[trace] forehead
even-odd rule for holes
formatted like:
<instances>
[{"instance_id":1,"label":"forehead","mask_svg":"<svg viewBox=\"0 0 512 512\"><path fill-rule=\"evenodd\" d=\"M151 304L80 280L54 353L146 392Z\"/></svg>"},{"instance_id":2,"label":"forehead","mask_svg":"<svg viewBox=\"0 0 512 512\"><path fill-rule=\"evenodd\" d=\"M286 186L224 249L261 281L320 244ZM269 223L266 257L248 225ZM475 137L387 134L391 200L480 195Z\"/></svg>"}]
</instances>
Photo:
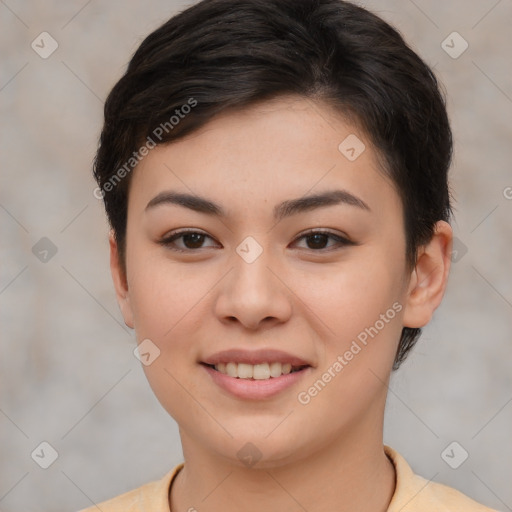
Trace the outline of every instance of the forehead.
<instances>
[{"instance_id":1,"label":"forehead","mask_svg":"<svg viewBox=\"0 0 512 512\"><path fill-rule=\"evenodd\" d=\"M284 198L299 197L307 194L341 187L375 206L376 211L392 208L402 209L394 186L381 170L378 155L367 136L324 104L300 97L286 97L262 103L241 110L224 112L193 133L174 142L156 147L139 163L132 178L130 197L131 206L142 210L154 196L166 189L206 196L228 205L238 211L266 205L269 210Z\"/></svg>"}]
</instances>

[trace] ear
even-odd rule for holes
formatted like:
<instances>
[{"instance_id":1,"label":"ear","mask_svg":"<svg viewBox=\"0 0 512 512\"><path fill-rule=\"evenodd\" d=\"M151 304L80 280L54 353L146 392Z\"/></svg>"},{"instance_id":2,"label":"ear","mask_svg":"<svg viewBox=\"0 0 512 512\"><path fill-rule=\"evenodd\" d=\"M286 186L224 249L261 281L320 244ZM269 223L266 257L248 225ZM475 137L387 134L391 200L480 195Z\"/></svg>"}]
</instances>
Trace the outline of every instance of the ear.
<instances>
[{"instance_id":1,"label":"ear","mask_svg":"<svg viewBox=\"0 0 512 512\"><path fill-rule=\"evenodd\" d=\"M417 328L425 326L431 319L434 311L439 305L443 297L446 288L451 262L451 257L453 234L451 226L446 221L437 221L434 234L430 242L421 248L418 255L416 265L411 275L404 310L403 323L405 327Z\"/></svg>"},{"instance_id":2,"label":"ear","mask_svg":"<svg viewBox=\"0 0 512 512\"><path fill-rule=\"evenodd\" d=\"M113 231L111 231L109 236L110 252L110 267L116 293L117 301L124 319L126 325L133 329L133 313L131 307L126 274L121 264L120 259L117 242L114 235Z\"/></svg>"}]
</instances>

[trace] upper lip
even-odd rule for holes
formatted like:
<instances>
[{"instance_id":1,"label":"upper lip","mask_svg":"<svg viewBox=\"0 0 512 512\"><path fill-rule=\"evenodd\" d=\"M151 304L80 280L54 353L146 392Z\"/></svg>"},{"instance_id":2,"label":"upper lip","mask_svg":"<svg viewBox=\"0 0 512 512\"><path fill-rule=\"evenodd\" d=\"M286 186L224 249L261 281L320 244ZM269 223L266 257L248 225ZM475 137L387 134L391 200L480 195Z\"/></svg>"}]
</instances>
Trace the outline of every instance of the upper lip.
<instances>
[{"instance_id":1,"label":"upper lip","mask_svg":"<svg viewBox=\"0 0 512 512\"><path fill-rule=\"evenodd\" d=\"M311 366L307 361L297 356L281 351L273 349L263 349L251 351L240 349L232 349L218 352L208 357L200 362L210 365L216 365L220 363L227 363L232 362L249 364L253 365L265 363L279 362L283 364L289 363L293 366Z\"/></svg>"}]
</instances>

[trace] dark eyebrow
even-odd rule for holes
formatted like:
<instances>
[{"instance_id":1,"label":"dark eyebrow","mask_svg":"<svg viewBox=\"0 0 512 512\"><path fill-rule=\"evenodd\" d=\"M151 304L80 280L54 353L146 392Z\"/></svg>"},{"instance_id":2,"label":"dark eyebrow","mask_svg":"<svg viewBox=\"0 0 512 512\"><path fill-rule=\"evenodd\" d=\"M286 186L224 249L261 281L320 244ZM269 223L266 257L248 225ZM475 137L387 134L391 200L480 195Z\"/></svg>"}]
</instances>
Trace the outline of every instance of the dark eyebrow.
<instances>
[{"instance_id":1,"label":"dark eyebrow","mask_svg":"<svg viewBox=\"0 0 512 512\"><path fill-rule=\"evenodd\" d=\"M369 206L361 199L345 190L334 190L285 201L277 205L274 209L274 218L279 221L286 217L302 212L322 207L340 204L345 204L356 207L371 212ZM166 191L160 193L149 201L145 209L146 211L159 205L168 204L173 204L182 206L198 212L222 217L226 217L226 211L218 204L205 198L195 195L170 191Z\"/></svg>"},{"instance_id":2,"label":"dark eyebrow","mask_svg":"<svg viewBox=\"0 0 512 512\"><path fill-rule=\"evenodd\" d=\"M274 216L276 220L280 220L288 216L305 211L328 206L340 204L344 204L357 207L364 210L371 212L369 206L361 199L345 190L332 190L326 192L285 201L277 205L274 209Z\"/></svg>"}]
</instances>

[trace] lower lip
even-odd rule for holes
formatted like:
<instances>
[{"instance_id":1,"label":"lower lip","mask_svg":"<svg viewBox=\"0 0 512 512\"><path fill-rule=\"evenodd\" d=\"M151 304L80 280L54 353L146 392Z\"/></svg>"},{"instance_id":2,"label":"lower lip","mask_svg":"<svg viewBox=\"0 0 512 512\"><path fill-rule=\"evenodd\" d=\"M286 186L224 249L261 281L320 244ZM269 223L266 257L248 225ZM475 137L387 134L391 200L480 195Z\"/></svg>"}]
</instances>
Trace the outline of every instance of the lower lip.
<instances>
[{"instance_id":1,"label":"lower lip","mask_svg":"<svg viewBox=\"0 0 512 512\"><path fill-rule=\"evenodd\" d=\"M307 367L302 370L287 374L282 375L279 377L262 380L258 380L244 379L231 377L203 364L201 365L208 373L216 384L226 391L239 398L259 400L272 397L292 386L306 375L310 373L311 367Z\"/></svg>"}]
</instances>

